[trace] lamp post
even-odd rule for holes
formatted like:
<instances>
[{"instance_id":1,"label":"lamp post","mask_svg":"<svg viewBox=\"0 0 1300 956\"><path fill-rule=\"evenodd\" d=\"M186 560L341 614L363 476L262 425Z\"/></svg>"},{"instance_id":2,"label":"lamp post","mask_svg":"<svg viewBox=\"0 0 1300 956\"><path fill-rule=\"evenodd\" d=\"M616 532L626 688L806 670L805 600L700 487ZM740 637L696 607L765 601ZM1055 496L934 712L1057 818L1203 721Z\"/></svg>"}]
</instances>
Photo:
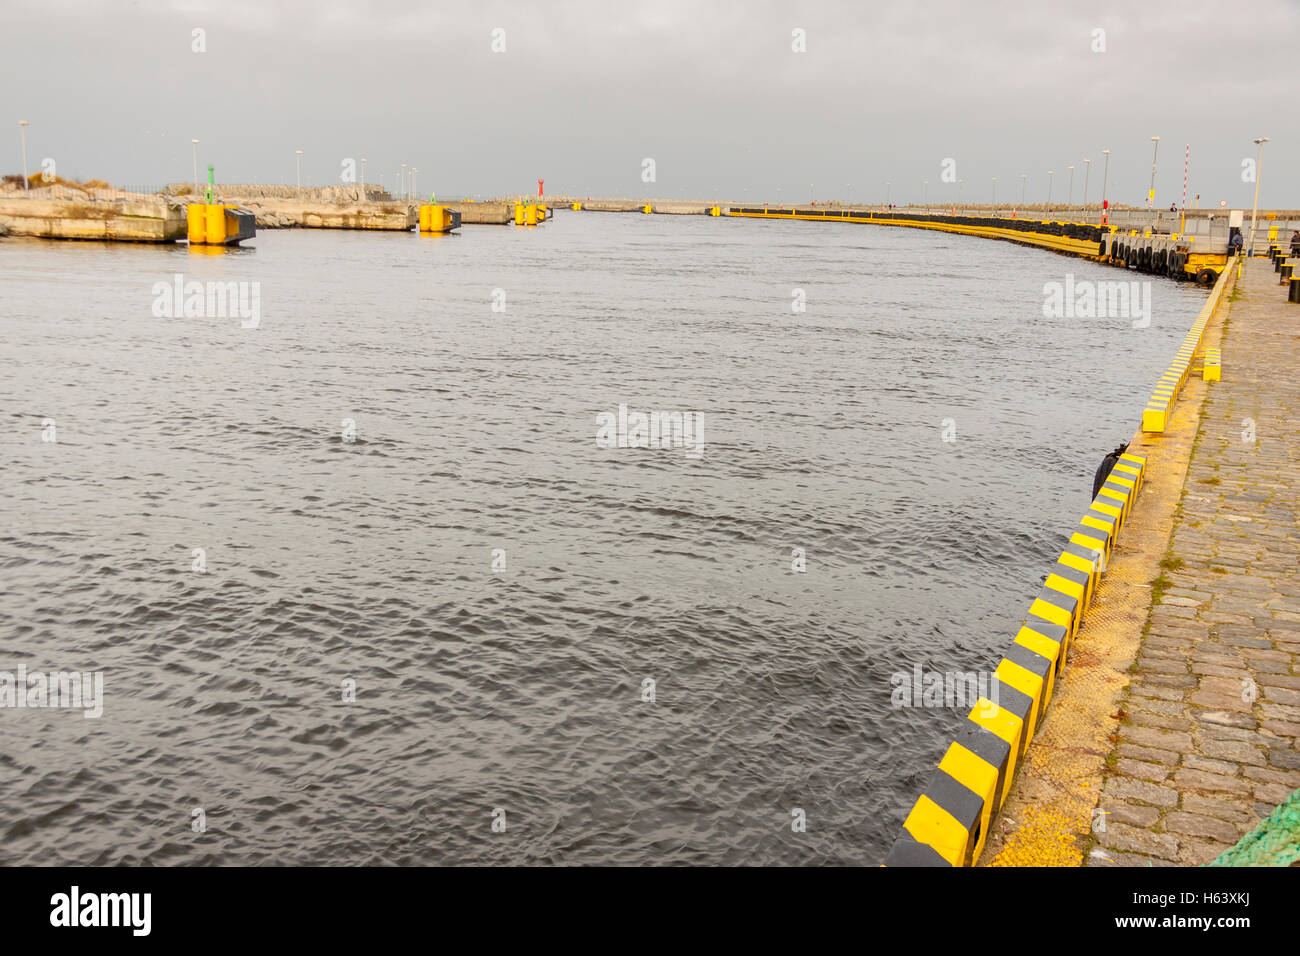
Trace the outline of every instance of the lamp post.
<instances>
[{"instance_id":1,"label":"lamp post","mask_svg":"<svg viewBox=\"0 0 1300 956\"><path fill-rule=\"evenodd\" d=\"M1072 206L1072 192L1073 178L1075 166L1071 164L1067 167L1069 171L1069 175L1067 199L1067 207Z\"/></svg>"},{"instance_id":2,"label":"lamp post","mask_svg":"<svg viewBox=\"0 0 1300 956\"><path fill-rule=\"evenodd\" d=\"M928 180L923 180L923 206L928 207Z\"/></svg>"},{"instance_id":3,"label":"lamp post","mask_svg":"<svg viewBox=\"0 0 1300 956\"><path fill-rule=\"evenodd\" d=\"M1047 205L1050 209L1051 204L1052 190L1054 175L1054 170L1048 170L1049 182L1049 188L1047 196Z\"/></svg>"},{"instance_id":4,"label":"lamp post","mask_svg":"<svg viewBox=\"0 0 1300 956\"><path fill-rule=\"evenodd\" d=\"M1148 209L1153 208L1154 200L1154 185L1156 174L1156 163L1158 152L1158 145L1160 137L1158 135L1150 137L1153 144L1153 159L1151 181L1148 196Z\"/></svg>"},{"instance_id":5,"label":"lamp post","mask_svg":"<svg viewBox=\"0 0 1300 956\"><path fill-rule=\"evenodd\" d=\"M28 125L28 121L24 120L19 121L22 149L23 186L25 194L29 192L28 172L26 155L25 136L25 130Z\"/></svg>"},{"instance_id":6,"label":"lamp post","mask_svg":"<svg viewBox=\"0 0 1300 956\"><path fill-rule=\"evenodd\" d=\"M1110 149L1102 149L1105 159L1103 178L1103 216L1105 216L1106 204L1108 189L1108 174Z\"/></svg>"},{"instance_id":7,"label":"lamp post","mask_svg":"<svg viewBox=\"0 0 1300 956\"><path fill-rule=\"evenodd\" d=\"M361 157L361 198L363 202L366 200L365 183L365 165L367 161L365 157Z\"/></svg>"},{"instance_id":8,"label":"lamp post","mask_svg":"<svg viewBox=\"0 0 1300 956\"><path fill-rule=\"evenodd\" d=\"M1263 144L1269 141L1269 137L1262 137L1254 140L1259 149L1256 169L1254 197L1252 210L1251 231L1250 243L1248 249L1248 255L1253 255L1253 246L1255 238L1258 204L1259 187L1262 165L1262 150Z\"/></svg>"},{"instance_id":9,"label":"lamp post","mask_svg":"<svg viewBox=\"0 0 1300 956\"><path fill-rule=\"evenodd\" d=\"M197 172L197 145L199 141L197 138L192 138L193 177L194 187L194 195L197 200L199 192L199 184Z\"/></svg>"},{"instance_id":10,"label":"lamp post","mask_svg":"<svg viewBox=\"0 0 1300 956\"><path fill-rule=\"evenodd\" d=\"M892 183L887 180L887 189L886 208L889 208L891 204L891 199Z\"/></svg>"},{"instance_id":11,"label":"lamp post","mask_svg":"<svg viewBox=\"0 0 1300 956\"><path fill-rule=\"evenodd\" d=\"M963 191L964 179L958 178L958 206L960 207L962 204L962 195Z\"/></svg>"},{"instance_id":12,"label":"lamp post","mask_svg":"<svg viewBox=\"0 0 1300 956\"><path fill-rule=\"evenodd\" d=\"M998 180L997 177L992 177L992 202L994 213L997 207L996 198L996 184Z\"/></svg>"},{"instance_id":13,"label":"lamp post","mask_svg":"<svg viewBox=\"0 0 1300 956\"><path fill-rule=\"evenodd\" d=\"M301 198L301 157L304 151L298 148L296 151L296 157L297 197L299 201Z\"/></svg>"},{"instance_id":14,"label":"lamp post","mask_svg":"<svg viewBox=\"0 0 1300 956\"><path fill-rule=\"evenodd\" d=\"M400 164L399 177L399 182L403 200L407 199L406 180L407 163Z\"/></svg>"},{"instance_id":15,"label":"lamp post","mask_svg":"<svg viewBox=\"0 0 1300 956\"><path fill-rule=\"evenodd\" d=\"M1083 194L1082 205L1086 208L1087 204L1088 186L1089 182L1091 158L1084 158L1085 170L1085 180Z\"/></svg>"},{"instance_id":16,"label":"lamp post","mask_svg":"<svg viewBox=\"0 0 1300 956\"><path fill-rule=\"evenodd\" d=\"M1023 207L1026 201L1027 179L1027 174L1021 174L1022 184L1022 199L1021 206Z\"/></svg>"},{"instance_id":17,"label":"lamp post","mask_svg":"<svg viewBox=\"0 0 1300 956\"><path fill-rule=\"evenodd\" d=\"M851 206L851 194L852 184L846 184L846 206Z\"/></svg>"},{"instance_id":18,"label":"lamp post","mask_svg":"<svg viewBox=\"0 0 1300 956\"><path fill-rule=\"evenodd\" d=\"M417 181L418 168L412 167L411 178L411 192L412 196L418 199L418 190L416 185Z\"/></svg>"}]
</instances>

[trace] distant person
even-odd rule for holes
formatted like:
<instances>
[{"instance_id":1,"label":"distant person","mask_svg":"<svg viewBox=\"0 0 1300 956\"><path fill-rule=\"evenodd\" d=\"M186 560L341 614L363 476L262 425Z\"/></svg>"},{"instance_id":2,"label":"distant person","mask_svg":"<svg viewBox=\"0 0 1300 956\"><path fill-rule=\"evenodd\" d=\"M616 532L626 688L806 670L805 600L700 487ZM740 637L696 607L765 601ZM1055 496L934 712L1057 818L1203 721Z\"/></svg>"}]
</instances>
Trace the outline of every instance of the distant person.
<instances>
[{"instance_id":1,"label":"distant person","mask_svg":"<svg viewBox=\"0 0 1300 956\"><path fill-rule=\"evenodd\" d=\"M1171 203L1169 210L1172 214L1177 212L1177 208L1175 203Z\"/></svg>"},{"instance_id":2,"label":"distant person","mask_svg":"<svg viewBox=\"0 0 1300 956\"><path fill-rule=\"evenodd\" d=\"M1291 256L1296 257L1300 256L1300 230L1294 231L1290 241Z\"/></svg>"},{"instance_id":3,"label":"distant person","mask_svg":"<svg viewBox=\"0 0 1300 956\"><path fill-rule=\"evenodd\" d=\"M1229 239L1228 247L1229 255L1240 255L1244 242L1242 233L1239 229L1233 228L1232 233Z\"/></svg>"}]
</instances>

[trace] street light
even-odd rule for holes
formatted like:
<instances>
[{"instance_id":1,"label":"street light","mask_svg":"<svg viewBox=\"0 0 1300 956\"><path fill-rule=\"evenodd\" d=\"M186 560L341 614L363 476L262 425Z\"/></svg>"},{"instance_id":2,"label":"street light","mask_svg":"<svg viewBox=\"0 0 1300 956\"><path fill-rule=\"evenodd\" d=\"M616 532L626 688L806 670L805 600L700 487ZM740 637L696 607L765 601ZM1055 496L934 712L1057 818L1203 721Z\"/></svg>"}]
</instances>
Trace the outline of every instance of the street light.
<instances>
[{"instance_id":1,"label":"street light","mask_svg":"<svg viewBox=\"0 0 1300 956\"><path fill-rule=\"evenodd\" d=\"M1023 207L1026 202L1027 174L1021 174L1022 184L1022 199L1021 206Z\"/></svg>"},{"instance_id":2,"label":"street light","mask_svg":"<svg viewBox=\"0 0 1300 956\"><path fill-rule=\"evenodd\" d=\"M199 184L197 172L197 145L199 141L197 138L192 138L193 177L194 187L194 195L197 200L199 192Z\"/></svg>"},{"instance_id":3,"label":"street light","mask_svg":"<svg viewBox=\"0 0 1300 956\"><path fill-rule=\"evenodd\" d=\"M995 213L997 205L996 202L996 189L997 177L992 177L992 189L993 209Z\"/></svg>"},{"instance_id":4,"label":"street light","mask_svg":"<svg viewBox=\"0 0 1300 956\"><path fill-rule=\"evenodd\" d=\"M20 132L20 136L22 144L22 157L24 194L29 192L28 172L26 155L25 138L25 128L29 125L27 120L19 120Z\"/></svg>"},{"instance_id":5,"label":"street light","mask_svg":"<svg viewBox=\"0 0 1300 956\"><path fill-rule=\"evenodd\" d=\"M1052 187L1054 174L1054 170L1049 170L1048 174L1049 178L1049 188L1047 198L1047 204L1049 208L1051 205Z\"/></svg>"},{"instance_id":6,"label":"street light","mask_svg":"<svg viewBox=\"0 0 1300 956\"><path fill-rule=\"evenodd\" d=\"M958 178L958 205L961 206L962 204L962 196L964 181L964 179Z\"/></svg>"},{"instance_id":7,"label":"street light","mask_svg":"<svg viewBox=\"0 0 1300 956\"><path fill-rule=\"evenodd\" d=\"M887 194L886 207L889 208L891 203L890 204L891 195L892 183L887 180Z\"/></svg>"},{"instance_id":8,"label":"street light","mask_svg":"<svg viewBox=\"0 0 1300 956\"><path fill-rule=\"evenodd\" d=\"M1108 174L1110 150L1108 149L1101 150L1105 156L1105 161L1103 177L1103 218L1106 218L1106 203L1108 187Z\"/></svg>"},{"instance_id":9,"label":"street light","mask_svg":"<svg viewBox=\"0 0 1300 956\"><path fill-rule=\"evenodd\" d=\"M1255 238L1258 204L1259 186L1262 164L1262 145L1269 141L1269 137L1262 137L1254 140L1255 144L1259 147L1257 163L1255 174L1255 186L1252 213L1252 221L1250 243L1247 254L1253 256L1253 245Z\"/></svg>"},{"instance_id":10,"label":"street light","mask_svg":"<svg viewBox=\"0 0 1300 956\"><path fill-rule=\"evenodd\" d=\"M1087 204L1088 186L1089 182L1091 158L1085 158L1083 161L1085 165L1085 181L1083 193L1082 205L1086 208Z\"/></svg>"},{"instance_id":11,"label":"street light","mask_svg":"<svg viewBox=\"0 0 1300 956\"><path fill-rule=\"evenodd\" d=\"M296 164L297 186L297 198L301 200L301 172L300 168L301 162L301 156L304 150L298 149L296 151Z\"/></svg>"},{"instance_id":12,"label":"street light","mask_svg":"<svg viewBox=\"0 0 1300 956\"><path fill-rule=\"evenodd\" d=\"M418 168L412 167L411 176L411 194L418 199L418 190L416 187Z\"/></svg>"},{"instance_id":13,"label":"street light","mask_svg":"<svg viewBox=\"0 0 1300 956\"><path fill-rule=\"evenodd\" d=\"M363 203L366 199L365 184L365 165L367 161L366 157L361 157L361 196Z\"/></svg>"},{"instance_id":14,"label":"street light","mask_svg":"<svg viewBox=\"0 0 1300 956\"><path fill-rule=\"evenodd\" d=\"M846 188L847 192L846 197L846 206L851 206L851 194L852 184L846 184Z\"/></svg>"},{"instance_id":15,"label":"street light","mask_svg":"<svg viewBox=\"0 0 1300 956\"><path fill-rule=\"evenodd\" d=\"M923 193L923 206L928 207L928 180L924 180Z\"/></svg>"},{"instance_id":16,"label":"street light","mask_svg":"<svg viewBox=\"0 0 1300 956\"><path fill-rule=\"evenodd\" d=\"M399 177L399 182L403 200L407 199L406 186L406 169L408 164L404 163L400 164Z\"/></svg>"},{"instance_id":17,"label":"street light","mask_svg":"<svg viewBox=\"0 0 1300 956\"><path fill-rule=\"evenodd\" d=\"M1153 144L1153 158L1151 182L1148 197L1148 208L1153 208L1154 198L1154 185L1156 173L1156 160L1158 152L1158 145L1160 138L1158 135L1150 137Z\"/></svg>"},{"instance_id":18,"label":"street light","mask_svg":"<svg viewBox=\"0 0 1300 956\"><path fill-rule=\"evenodd\" d=\"M1072 192L1073 178L1075 166L1069 164L1068 169L1070 173L1067 198L1067 208L1072 205Z\"/></svg>"}]
</instances>

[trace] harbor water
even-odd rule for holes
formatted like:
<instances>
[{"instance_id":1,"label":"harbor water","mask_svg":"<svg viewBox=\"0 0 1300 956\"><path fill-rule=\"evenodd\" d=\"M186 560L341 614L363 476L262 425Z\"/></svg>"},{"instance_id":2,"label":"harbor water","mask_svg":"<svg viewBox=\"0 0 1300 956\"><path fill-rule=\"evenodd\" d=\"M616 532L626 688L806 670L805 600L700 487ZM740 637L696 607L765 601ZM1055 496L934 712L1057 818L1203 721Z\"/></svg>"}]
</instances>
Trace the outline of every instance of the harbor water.
<instances>
[{"instance_id":1,"label":"harbor water","mask_svg":"<svg viewBox=\"0 0 1300 956\"><path fill-rule=\"evenodd\" d=\"M894 707L895 674L991 671L1083 509L1101 456L1133 434L1144 401L1202 304L1205 290L1147 276L1151 318L1044 315L1045 285L1117 282L1116 269L1004 242L878 226L562 212L541 228L471 227L449 236L306 230L264 231L244 248L206 256L175 246L0 240L0 401L6 425L0 433L0 670L103 672L102 716L40 706L0 708L0 828L9 864L878 864L906 814L968 707ZM596 432L621 410L694 415L696 447L610 447ZM256 316L192 314L165 299L176 282L235 283Z\"/></svg>"}]
</instances>

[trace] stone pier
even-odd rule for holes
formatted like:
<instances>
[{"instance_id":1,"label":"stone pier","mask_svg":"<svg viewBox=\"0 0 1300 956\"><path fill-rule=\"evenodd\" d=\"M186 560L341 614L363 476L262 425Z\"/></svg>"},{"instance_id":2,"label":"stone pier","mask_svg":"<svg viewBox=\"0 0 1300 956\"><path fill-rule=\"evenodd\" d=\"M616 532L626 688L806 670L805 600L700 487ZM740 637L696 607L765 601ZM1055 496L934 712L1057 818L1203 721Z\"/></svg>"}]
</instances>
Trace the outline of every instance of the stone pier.
<instances>
[{"instance_id":1,"label":"stone pier","mask_svg":"<svg viewBox=\"0 0 1300 956\"><path fill-rule=\"evenodd\" d=\"M159 198L151 200L96 200L9 198L0 199L0 228L9 235L45 238L152 242L172 242L186 237L186 212L183 204Z\"/></svg>"},{"instance_id":2,"label":"stone pier","mask_svg":"<svg viewBox=\"0 0 1300 956\"><path fill-rule=\"evenodd\" d=\"M1248 259L1230 301L1221 337L1223 380L1209 386L1161 574L1153 583L1153 600L1106 769L1098 807L1105 817L1104 829L1095 826L1090 865L1207 864L1241 838L1300 785L1300 374L1300 305L1289 304L1268 259Z\"/></svg>"}]
</instances>

